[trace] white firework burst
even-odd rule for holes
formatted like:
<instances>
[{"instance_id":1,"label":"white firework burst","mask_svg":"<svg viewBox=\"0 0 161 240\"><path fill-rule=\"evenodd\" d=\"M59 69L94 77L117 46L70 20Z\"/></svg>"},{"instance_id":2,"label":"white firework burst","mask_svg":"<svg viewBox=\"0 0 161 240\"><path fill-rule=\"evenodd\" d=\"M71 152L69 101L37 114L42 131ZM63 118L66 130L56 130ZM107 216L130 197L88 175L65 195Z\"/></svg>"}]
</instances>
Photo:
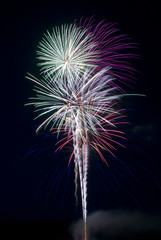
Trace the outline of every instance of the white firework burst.
<instances>
[{"instance_id":1,"label":"white firework burst","mask_svg":"<svg viewBox=\"0 0 161 240\"><path fill-rule=\"evenodd\" d=\"M37 93L36 97L30 98L34 101L26 105L34 105L37 111L42 111L36 118L46 115L46 119L40 125L37 129L37 134L44 126L45 128L50 124L51 131L56 131L59 135L59 132L63 132L68 135L63 140L63 144L59 147L59 149L65 146L68 142L73 141L73 151L70 160L74 154L75 172L75 184L79 175L80 180L82 200L83 218L86 223L87 211L87 184L88 162L88 153L90 145L96 150L104 162L108 165L100 151L100 149L109 151L111 154L115 148L112 143L122 145L112 139L113 136L120 138L124 138L121 131L117 131L115 128L115 123L120 116L120 112L113 108L117 100L121 95L116 94L117 88L111 86L110 84L113 80L109 74L108 75L109 68L105 68L95 74L93 68L86 68L81 77L77 77L74 82L69 75L62 77L57 83L52 81L49 76L44 76L42 80L39 80L30 75L26 77L37 84L34 89ZM77 184L76 185L76 193L77 191ZM90 135L90 141L88 140Z\"/></svg>"},{"instance_id":2,"label":"white firework burst","mask_svg":"<svg viewBox=\"0 0 161 240\"><path fill-rule=\"evenodd\" d=\"M48 30L47 32L42 40L39 44L37 54L37 58L41 61L37 64L41 67L41 73L47 74L51 77L55 79L68 75L73 78L76 74L79 76L84 72L85 67L96 67L96 60L98 57L99 52L95 50L97 44L93 41L93 37L92 33L89 33L86 28L77 27L74 23L70 25L62 25L61 27L53 28L51 35Z\"/></svg>"}]
</instances>

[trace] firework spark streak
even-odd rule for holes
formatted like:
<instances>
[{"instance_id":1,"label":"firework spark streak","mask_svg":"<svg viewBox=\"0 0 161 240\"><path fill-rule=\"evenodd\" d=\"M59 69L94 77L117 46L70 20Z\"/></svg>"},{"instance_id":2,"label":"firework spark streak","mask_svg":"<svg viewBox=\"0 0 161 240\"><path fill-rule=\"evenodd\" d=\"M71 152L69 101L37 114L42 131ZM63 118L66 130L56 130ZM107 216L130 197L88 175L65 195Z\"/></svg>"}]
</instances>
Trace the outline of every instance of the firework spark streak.
<instances>
[{"instance_id":1,"label":"firework spark streak","mask_svg":"<svg viewBox=\"0 0 161 240\"><path fill-rule=\"evenodd\" d=\"M60 150L71 141L73 145L73 150L69 160L68 166L74 157L75 171L75 194L77 202L77 185L79 177L82 202L83 219L85 224L85 240L86 238L87 204L87 181L89 154L89 150L92 148L97 151L100 157L108 167L108 163L101 152L101 150L106 150L115 157L114 153L117 145L124 147L118 140L125 139L124 132L118 130L116 125L127 123L121 120L125 117L122 113L124 109L119 109L118 102L121 97L127 95L122 93L122 89L115 83L117 80L125 83L134 69L128 64L127 60L130 54L116 53L120 50L129 48L130 44L124 43L123 35L116 36L117 30L111 28L113 24L104 24L101 22L93 28L93 21L91 18L85 27L81 20L78 28L75 23L72 25L64 25L60 28L54 28L52 34L48 32L40 43L38 52L37 53L41 68L41 79L36 78L30 74L25 77L36 84L34 88L36 94L27 105L34 105L38 114L36 118L45 118L36 131L37 134L43 128L49 127L52 133L56 132L59 137L60 131L65 136L57 144L57 150Z\"/></svg>"}]
</instances>

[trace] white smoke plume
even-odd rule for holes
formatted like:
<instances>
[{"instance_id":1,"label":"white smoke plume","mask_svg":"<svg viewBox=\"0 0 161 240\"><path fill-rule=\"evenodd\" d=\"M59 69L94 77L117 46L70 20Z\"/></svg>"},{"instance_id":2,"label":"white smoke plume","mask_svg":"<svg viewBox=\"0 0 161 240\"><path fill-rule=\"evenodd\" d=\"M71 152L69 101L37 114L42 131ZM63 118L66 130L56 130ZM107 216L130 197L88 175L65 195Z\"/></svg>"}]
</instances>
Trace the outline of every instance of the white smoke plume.
<instances>
[{"instance_id":1,"label":"white smoke plume","mask_svg":"<svg viewBox=\"0 0 161 240\"><path fill-rule=\"evenodd\" d=\"M102 240L109 239L107 240L114 239L137 239L141 235L143 240L145 236L153 236L155 233L155 236L161 236L161 214L144 213L139 211L119 210L112 210L108 211L98 211L88 215L87 224L87 240ZM73 223L71 227L70 226L70 231L72 235L74 240L83 240L83 220L78 220L77 222ZM152 238L147 238L150 239Z\"/></svg>"}]
</instances>

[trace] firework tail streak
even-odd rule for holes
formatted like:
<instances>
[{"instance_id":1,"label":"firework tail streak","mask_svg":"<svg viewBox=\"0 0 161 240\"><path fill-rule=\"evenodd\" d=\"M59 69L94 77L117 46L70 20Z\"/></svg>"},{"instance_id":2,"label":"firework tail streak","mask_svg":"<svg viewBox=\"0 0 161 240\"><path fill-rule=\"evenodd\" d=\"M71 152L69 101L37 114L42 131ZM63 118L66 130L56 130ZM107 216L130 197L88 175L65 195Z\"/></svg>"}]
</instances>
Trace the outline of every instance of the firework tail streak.
<instances>
[{"instance_id":1,"label":"firework tail streak","mask_svg":"<svg viewBox=\"0 0 161 240\"><path fill-rule=\"evenodd\" d=\"M127 37L121 34L117 35L118 30L113 28L113 24L106 24L103 21L95 25L92 18L83 22L81 19L79 24L64 25L60 28L54 28L52 34L48 32L39 44L39 48L37 55L40 62L38 64L41 68L41 79L36 78L30 74L27 74L26 78L36 83L34 90L36 94L27 105L34 105L36 113L40 111L36 118L47 116L36 130L37 135L42 128L49 126L52 133L57 132L58 136L60 132L64 132L64 137L56 144L60 144L56 150L60 150L71 141L73 144L73 151L69 160L69 165L73 157L75 166L75 196L77 201L77 190L78 176L80 184L82 203L83 218L85 225L85 240L86 238L87 206L87 181L89 154L89 149L92 148L96 150L103 161L104 161L108 167L108 163L101 152L101 150L106 150L115 157L114 153L117 145L124 147L117 139L126 139L123 132L117 129L117 124L126 124L126 120L120 120L125 117L122 113L124 109L119 109L118 100L122 97L127 95L118 83L126 84L134 79L132 75L134 68L128 63L128 59L137 55L127 54L123 54L121 51L133 48L133 44L127 43Z\"/></svg>"}]
</instances>

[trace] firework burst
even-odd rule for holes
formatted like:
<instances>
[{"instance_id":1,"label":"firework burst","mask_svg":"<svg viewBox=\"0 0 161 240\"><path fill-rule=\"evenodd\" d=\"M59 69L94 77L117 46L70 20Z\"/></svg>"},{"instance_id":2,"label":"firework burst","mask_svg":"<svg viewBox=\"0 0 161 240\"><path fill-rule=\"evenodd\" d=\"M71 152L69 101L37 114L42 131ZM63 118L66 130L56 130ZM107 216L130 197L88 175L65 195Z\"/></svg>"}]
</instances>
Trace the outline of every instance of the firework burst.
<instances>
[{"instance_id":1,"label":"firework burst","mask_svg":"<svg viewBox=\"0 0 161 240\"><path fill-rule=\"evenodd\" d=\"M87 213L87 185L88 159L89 147L94 148L98 153L103 161L108 165L108 163L102 155L101 150L109 151L113 155L114 155L113 151L116 150L112 143L122 145L117 141L115 141L112 137L124 138L123 136L123 132L116 130L117 120L122 117L121 110L116 109L117 102L121 95L116 94L117 88L111 86L112 77L108 74L109 68L105 68L95 74L93 69L87 68L86 69L81 77L76 78L74 83L70 83L71 79L68 75L62 79L57 85L50 80L49 76L39 80L28 74L27 78L38 84L34 88L37 94L28 105L34 105L37 111L41 112L36 118L43 116L46 117L45 119L36 130L37 133L44 127L50 126L50 130L57 133L64 132L65 137L59 141L61 144L57 149L61 149L72 140L73 144L73 150L68 165L74 156L75 170L75 181L76 185L75 194L77 200L77 189L78 175L80 181L82 201L83 218L86 223Z\"/></svg>"},{"instance_id":2,"label":"firework burst","mask_svg":"<svg viewBox=\"0 0 161 240\"><path fill-rule=\"evenodd\" d=\"M95 67L95 62L99 53L95 50L96 48L96 43L92 40L93 38L92 33L88 33L87 29L80 29L82 28L72 24L70 25L64 25L60 28L58 27L54 29L51 34L48 32L44 36L43 40L39 44L39 49L37 52L38 58L41 62L37 65L41 66L41 71L46 74L46 73L50 76L54 76L55 81L59 77L61 78L68 74L71 78L75 78L76 73L79 75L84 72L85 67Z\"/></svg>"},{"instance_id":3,"label":"firework burst","mask_svg":"<svg viewBox=\"0 0 161 240\"><path fill-rule=\"evenodd\" d=\"M119 109L118 102L121 97L128 94L121 94L122 89L118 85L118 81L125 83L130 77L133 70L127 59L133 55L129 54L118 53L124 49L132 48L132 44L125 43L126 38L125 35L116 35L118 29L112 28L113 24L105 24L103 21L96 25L94 24L92 18L87 23L80 21L77 27L76 22L72 25L64 25L60 28L54 28L52 34L48 32L39 44L39 49L37 52L41 68L41 80L34 77L28 73L27 78L35 83L35 87L36 97L30 98L30 102L26 105L34 105L37 114L36 118L43 118L42 122L36 130L37 134L43 128L49 128L52 133L58 133L63 132L64 136L58 143L57 150L60 150L70 142L73 144L73 151L69 159L69 164L74 158L75 170L75 195L77 201L77 186L79 178L81 192L83 217L85 224L85 240L86 238L87 202L87 181L89 154L89 149L92 148L97 151L101 159L108 165L108 163L101 152L101 150L105 150L114 156L114 152L116 149L116 145L124 146L118 142L119 139L125 139L123 132L117 129L117 124L127 123L121 121L122 116L122 109Z\"/></svg>"},{"instance_id":4,"label":"firework burst","mask_svg":"<svg viewBox=\"0 0 161 240\"><path fill-rule=\"evenodd\" d=\"M62 78L68 74L74 81L76 74L79 76L84 73L85 67L91 67L95 68L96 72L100 71L103 67L110 67L109 74L116 78L116 81L111 83L121 89L120 84L124 84L129 85L129 82L134 82L135 79L133 74L135 70L131 65L129 59L139 58L137 54L131 53L134 48L136 48L136 44L133 44L130 39L124 34L120 34L114 23L105 23L103 20L96 25L92 17L88 20L82 21L82 18L78 24L75 23L68 26L68 24L53 28L52 34L48 30L38 45L37 57L40 62L38 64L41 68L41 73L46 75L47 74L52 77L52 81L57 81L57 78Z\"/></svg>"}]
</instances>

